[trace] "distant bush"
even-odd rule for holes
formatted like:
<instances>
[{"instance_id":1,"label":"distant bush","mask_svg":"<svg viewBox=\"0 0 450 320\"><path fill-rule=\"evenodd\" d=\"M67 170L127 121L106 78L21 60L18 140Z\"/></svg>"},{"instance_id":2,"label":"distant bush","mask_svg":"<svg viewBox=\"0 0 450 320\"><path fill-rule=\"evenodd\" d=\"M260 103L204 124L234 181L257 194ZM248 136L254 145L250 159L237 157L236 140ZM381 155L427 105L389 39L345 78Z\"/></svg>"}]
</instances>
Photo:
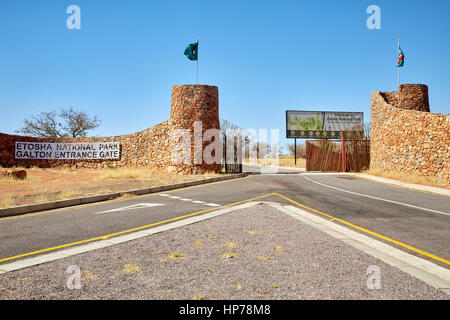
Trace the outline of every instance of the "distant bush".
<instances>
[{"instance_id":1,"label":"distant bush","mask_svg":"<svg viewBox=\"0 0 450 320\"><path fill-rule=\"evenodd\" d=\"M297 157L300 158L306 158L306 145L304 144L297 144ZM289 144L288 147L290 154L294 155L295 151L295 145L293 144Z\"/></svg>"}]
</instances>

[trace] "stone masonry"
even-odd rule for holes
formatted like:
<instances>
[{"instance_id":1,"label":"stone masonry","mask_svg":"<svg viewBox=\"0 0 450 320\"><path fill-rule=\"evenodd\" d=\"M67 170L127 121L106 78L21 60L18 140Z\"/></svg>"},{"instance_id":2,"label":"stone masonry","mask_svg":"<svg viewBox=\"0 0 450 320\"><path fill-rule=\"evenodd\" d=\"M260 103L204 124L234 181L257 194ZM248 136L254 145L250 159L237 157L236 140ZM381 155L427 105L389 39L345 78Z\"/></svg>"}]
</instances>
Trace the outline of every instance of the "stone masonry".
<instances>
[{"instance_id":1,"label":"stone masonry","mask_svg":"<svg viewBox=\"0 0 450 320\"><path fill-rule=\"evenodd\" d=\"M371 129L370 168L380 168L387 171L396 171L415 174L421 176L435 176L439 180L450 184L450 115L430 113L427 85L413 84L404 84L399 87L399 92L373 92L371 100Z\"/></svg>"},{"instance_id":2,"label":"stone masonry","mask_svg":"<svg viewBox=\"0 0 450 320\"><path fill-rule=\"evenodd\" d=\"M177 129L186 129L191 131L191 138L193 142L194 121L201 121L203 127L202 132L208 129L219 129L218 88L214 86L198 85L182 85L172 87L172 97L170 119L143 131L128 135L108 137L72 138L43 138L12 135L0 133L0 167L30 167L34 166L43 167L99 168L132 167L147 167L168 170L175 173L185 174L200 173L208 171L220 172L220 164L206 164L203 160L199 163L189 163L173 164L172 155L176 143L170 138ZM67 143L96 142L120 142L120 159L114 160L61 160L15 159L14 150L16 141L27 142L52 142ZM201 153L206 144L202 142L201 147ZM193 148L191 158L194 159Z\"/></svg>"}]
</instances>

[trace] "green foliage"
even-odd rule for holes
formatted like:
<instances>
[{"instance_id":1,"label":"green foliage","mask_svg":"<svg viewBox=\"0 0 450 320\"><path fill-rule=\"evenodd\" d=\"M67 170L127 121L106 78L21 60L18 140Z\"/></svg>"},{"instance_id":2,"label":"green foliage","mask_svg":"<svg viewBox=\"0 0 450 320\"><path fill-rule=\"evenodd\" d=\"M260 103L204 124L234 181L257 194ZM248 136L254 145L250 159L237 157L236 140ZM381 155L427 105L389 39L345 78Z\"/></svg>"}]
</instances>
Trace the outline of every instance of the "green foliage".
<instances>
[{"instance_id":1,"label":"green foliage","mask_svg":"<svg viewBox=\"0 0 450 320\"><path fill-rule=\"evenodd\" d=\"M320 113L318 112L316 116L317 117L301 118L300 118L296 116L292 117L289 118L289 124L293 126L296 126L297 130L322 130L322 126L323 124L321 119L320 118Z\"/></svg>"}]
</instances>

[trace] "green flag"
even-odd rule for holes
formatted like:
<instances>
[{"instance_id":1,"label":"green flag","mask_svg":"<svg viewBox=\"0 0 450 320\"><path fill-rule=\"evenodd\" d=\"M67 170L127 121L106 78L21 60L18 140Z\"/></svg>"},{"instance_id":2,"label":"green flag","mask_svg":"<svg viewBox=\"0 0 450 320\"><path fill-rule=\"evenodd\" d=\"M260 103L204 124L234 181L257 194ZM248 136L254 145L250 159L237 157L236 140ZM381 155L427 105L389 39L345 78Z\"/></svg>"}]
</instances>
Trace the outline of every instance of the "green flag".
<instances>
[{"instance_id":1,"label":"green flag","mask_svg":"<svg viewBox=\"0 0 450 320\"><path fill-rule=\"evenodd\" d=\"M190 44L187 46L184 52L184 55L186 55L188 59L192 60L193 61L197 61L198 59L198 42L192 44Z\"/></svg>"}]
</instances>

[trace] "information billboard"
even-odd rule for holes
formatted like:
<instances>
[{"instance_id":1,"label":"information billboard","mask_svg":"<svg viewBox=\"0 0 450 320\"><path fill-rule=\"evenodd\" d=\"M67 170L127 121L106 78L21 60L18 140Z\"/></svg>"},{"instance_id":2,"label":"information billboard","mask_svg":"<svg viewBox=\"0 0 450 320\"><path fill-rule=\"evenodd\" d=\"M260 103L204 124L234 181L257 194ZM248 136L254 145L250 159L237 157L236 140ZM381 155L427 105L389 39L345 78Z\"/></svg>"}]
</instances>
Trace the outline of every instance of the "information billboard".
<instances>
[{"instance_id":1,"label":"information billboard","mask_svg":"<svg viewBox=\"0 0 450 320\"><path fill-rule=\"evenodd\" d=\"M357 112L303 111L298 111L288 110L286 113L286 122L287 138L314 139L337 139L343 136L346 138L362 138L364 135L364 117L363 112Z\"/></svg>"}]
</instances>

